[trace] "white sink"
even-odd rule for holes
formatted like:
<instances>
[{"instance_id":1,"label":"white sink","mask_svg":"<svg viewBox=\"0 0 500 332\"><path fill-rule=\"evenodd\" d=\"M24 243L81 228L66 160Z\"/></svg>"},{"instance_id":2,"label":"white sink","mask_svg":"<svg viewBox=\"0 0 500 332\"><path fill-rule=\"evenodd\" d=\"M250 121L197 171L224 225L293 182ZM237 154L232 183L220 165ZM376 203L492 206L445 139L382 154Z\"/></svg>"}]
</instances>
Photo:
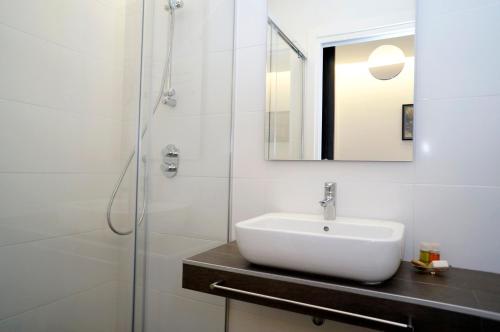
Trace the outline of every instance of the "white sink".
<instances>
[{"instance_id":1,"label":"white sink","mask_svg":"<svg viewBox=\"0 0 500 332\"><path fill-rule=\"evenodd\" d=\"M338 217L333 221L324 221L322 216L316 215L277 213L264 215L238 223L236 227L236 238L241 254L250 262L263 265L356 280L365 283L378 283L390 278L397 270L403 255L403 247L404 225L396 222Z\"/></svg>"}]
</instances>

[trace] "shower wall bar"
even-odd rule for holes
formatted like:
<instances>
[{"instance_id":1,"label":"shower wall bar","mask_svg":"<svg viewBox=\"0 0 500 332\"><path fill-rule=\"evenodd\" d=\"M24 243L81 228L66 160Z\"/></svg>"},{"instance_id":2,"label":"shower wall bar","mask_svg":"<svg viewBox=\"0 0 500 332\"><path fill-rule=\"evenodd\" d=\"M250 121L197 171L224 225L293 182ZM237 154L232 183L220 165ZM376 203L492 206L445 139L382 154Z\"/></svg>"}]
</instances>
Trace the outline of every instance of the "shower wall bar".
<instances>
[{"instance_id":1,"label":"shower wall bar","mask_svg":"<svg viewBox=\"0 0 500 332\"><path fill-rule=\"evenodd\" d=\"M153 117L156 113L160 104L162 103L174 108L177 103L175 96L175 90L172 86L172 82L171 78L172 74L172 65L173 43L175 23L175 10L183 7L183 0L169 0L169 2L165 9L170 13L170 21L169 30L167 33L168 38L167 43L167 49L165 63L161 83L161 89L155 101L152 112L141 133L141 139L145 136ZM125 231L121 231L114 226L111 215L114 202L119 189L130 166L136 154L137 149L134 149L131 153L114 187L107 206L106 217L107 223L110 229L116 234L121 236L132 234L133 230L133 226L130 230ZM140 225L144 220L146 208L146 196L144 192L143 197L143 205L137 224Z\"/></svg>"}]
</instances>

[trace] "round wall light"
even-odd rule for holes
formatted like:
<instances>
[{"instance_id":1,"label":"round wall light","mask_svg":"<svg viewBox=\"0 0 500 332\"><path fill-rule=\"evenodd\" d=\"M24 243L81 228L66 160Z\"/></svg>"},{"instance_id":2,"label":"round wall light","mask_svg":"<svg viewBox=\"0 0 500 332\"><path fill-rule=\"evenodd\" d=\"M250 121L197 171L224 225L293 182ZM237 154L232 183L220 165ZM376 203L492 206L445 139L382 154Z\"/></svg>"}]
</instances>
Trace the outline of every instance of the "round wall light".
<instances>
[{"instance_id":1,"label":"round wall light","mask_svg":"<svg viewBox=\"0 0 500 332\"><path fill-rule=\"evenodd\" d=\"M380 80L389 80L397 76L403 70L405 63L405 55L403 51L399 48L393 45L383 45L376 48L370 55L368 59L368 68L372 76Z\"/></svg>"}]
</instances>

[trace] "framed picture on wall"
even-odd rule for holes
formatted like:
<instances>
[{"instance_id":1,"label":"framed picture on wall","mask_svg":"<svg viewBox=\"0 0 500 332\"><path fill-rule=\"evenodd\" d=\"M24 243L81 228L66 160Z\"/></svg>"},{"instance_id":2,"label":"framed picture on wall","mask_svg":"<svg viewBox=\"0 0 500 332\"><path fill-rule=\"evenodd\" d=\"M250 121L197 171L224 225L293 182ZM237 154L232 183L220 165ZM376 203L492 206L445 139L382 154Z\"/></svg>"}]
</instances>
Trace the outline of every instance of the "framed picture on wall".
<instances>
[{"instance_id":1,"label":"framed picture on wall","mask_svg":"<svg viewBox=\"0 0 500 332\"><path fill-rule=\"evenodd\" d=\"M414 105L412 104L404 104L402 107L402 140L413 140L413 136L414 110Z\"/></svg>"}]
</instances>

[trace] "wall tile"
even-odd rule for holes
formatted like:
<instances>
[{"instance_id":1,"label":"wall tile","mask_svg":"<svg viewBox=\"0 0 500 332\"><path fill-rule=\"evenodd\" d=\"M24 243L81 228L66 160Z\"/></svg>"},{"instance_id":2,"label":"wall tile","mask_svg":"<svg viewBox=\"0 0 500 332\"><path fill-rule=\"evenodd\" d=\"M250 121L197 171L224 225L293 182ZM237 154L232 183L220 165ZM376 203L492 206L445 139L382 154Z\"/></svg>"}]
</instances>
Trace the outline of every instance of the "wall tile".
<instances>
[{"instance_id":1,"label":"wall tile","mask_svg":"<svg viewBox=\"0 0 500 332\"><path fill-rule=\"evenodd\" d=\"M149 254L149 278L146 286L152 291L159 291L166 292L183 297L213 305L224 306L224 299L219 297L189 290L182 288L182 259L190 257L220 245L225 241L214 241L174 235L153 232L150 237Z\"/></svg>"},{"instance_id":2,"label":"wall tile","mask_svg":"<svg viewBox=\"0 0 500 332\"><path fill-rule=\"evenodd\" d=\"M224 319L214 319L217 317L225 317L225 306L213 305L174 295L166 292L152 291L150 294L150 310L146 326L147 331L165 331L188 332L198 331L215 332L219 332L224 330Z\"/></svg>"},{"instance_id":3,"label":"wall tile","mask_svg":"<svg viewBox=\"0 0 500 332\"><path fill-rule=\"evenodd\" d=\"M415 143L416 165L416 182L426 184L446 184L469 185L500 186L500 154L496 152L497 148L497 142L500 142L500 132L497 127L500 122L500 111L497 107L500 103L500 96L494 97L482 97L447 100L437 100L419 101L416 107L416 139Z\"/></svg>"},{"instance_id":4,"label":"wall tile","mask_svg":"<svg viewBox=\"0 0 500 332\"><path fill-rule=\"evenodd\" d=\"M28 34L0 24L0 38L4 44L6 50L0 54L0 68L2 72L0 79L0 98L7 100L27 103L70 112L78 112L101 117L110 117L119 118L121 114L121 84L116 84L117 80L121 82L122 69L111 66L105 61L85 56L78 52L45 41Z\"/></svg>"},{"instance_id":5,"label":"wall tile","mask_svg":"<svg viewBox=\"0 0 500 332\"><path fill-rule=\"evenodd\" d=\"M152 177L151 200L149 219L150 230L154 232L219 241L225 241L227 236L227 230L228 210L227 203L229 199L229 180L225 178L197 177L184 177L178 176L169 180L161 175Z\"/></svg>"},{"instance_id":6,"label":"wall tile","mask_svg":"<svg viewBox=\"0 0 500 332\"><path fill-rule=\"evenodd\" d=\"M500 188L489 187L442 186L416 185L415 190L415 249L420 242L437 242L441 244L441 252L443 259L448 260L450 264L454 266L500 273L500 263L497 256L500 251L500 244L498 240L498 232L500 217Z\"/></svg>"},{"instance_id":7,"label":"wall tile","mask_svg":"<svg viewBox=\"0 0 500 332\"><path fill-rule=\"evenodd\" d=\"M49 0L42 2L31 0L20 0L15 2L0 1L0 22L11 27L52 43L95 57L107 59L109 64L113 63L113 58L123 46L124 38L116 38L123 32L124 24L123 17L125 10L103 5L99 0L73 2L71 6L65 5L63 0Z\"/></svg>"},{"instance_id":8,"label":"wall tile","mask_svg":"<svg viewBox=\"0 0 500 332\"><path fill-rule=\"evenodd\" d=\"M204 15L205 23L203 27L205 36L204 41L207 53L223 51L229 51L232 53L234 45L234 15L235 7L234 0L216 0L206 1L200 0L205 4L206 8Z\"/></svg>"},{"instance_id":9,"label":"wall tile","mask_svg":"<svg viewBox=\"0 0 500 332\"><path fill-rule=\"evenodd\" d=\"M238 83L235 86L235 113L250 111L257 112L265 111L265 90L266 60L266 45L259 45L261 46L250 47L236 50L235 72L235 76Z\"/></svg>"},{"instance_id":10,"label":"wall tile","mask_svg":"<svg viewBox=\"0 0 500 332\"><path fill-rule=\"evenodd\" d=\"M250 1L237 1L236 12L237 19L236 30L236 48L242 48L265 44L267 36L267 0L254 0Z\"/></svg>"},{"instance_id":11,"label":"wall tile","mask_svg":"<svg viewBox=\"0 0 500 332\"><path fill-rule=\"evenodd\" d=\"M419 9L417 16L417 40L416 57L417 77L419 81L416 92L416 99L440 99L473 96L496 95L500 94L500 67L495 64L500 56L500 46L492 40L492 32L500 30L500 3L479 7L470 1L468 7L462 6L462 10L439 16L433 15L433 5L424 1L426 5ZM438 8L442 6L438 4Z\"/></svg>"},{"instance_id":12,"label":"wall tile","mask_svg":"<svg viewBox=\"0 0 500 332\"><path fill-rule=\"evenodd\" d=\"M430 17L443 15L461 11L468 11L472 9L486 7L498 4L500 1L498 0L478 0L472 2L468 0L443 0L439 1L426 0L422 1L419 1L419 7L426 12L426 16L430 16Z\"/></svg>"},{"instance_id":13,"label":"wall tile","mask_svg":"<svg viewBox=\"0 0 500 332\"><path fill-rule=\"evenodd\" d=\"M65 331L84 332L88 331L101 332L117 332L121 330L115 329L115 317L117 313L115 305L115 298L118 286L113 281L70 296L54 302L23 313L14 317L0 321L0 332L10 332L14 331L33 332L42 332Z\"/></svg>"},{"instance_id":14,"label":"wall tile","mask_svg":"<svg viewBox=\"0 0 500 332\"><path fill-rule=\"evenodd\" d=\"M112 280L115 265L88 257L75 255L63 249L51 249L43 246L43 242L3 247L0 253L0 264L9 268L2 270L2 278L0 278L0 289L2 289L2 301L0 301L0 319L14 315L41 305L47 304L59 299ZM33 275L37 276L36 282L33 282Z\"/></svg>"},{"instance_id":15,"label":"wall tile","mask_svg":"<svg viewBox=\"0 0 500 332\"><path fill-rule=\"evenodd\" d=\"M233 50L220 52L208 53L205 58L204 79L203 92L204 90L203 107L203 114L219 114L230 115L232 111L233 79Z\"/></svg>"},{"instance_id":16,"label":"wall tile","mask_svg":"<svg viewBox=\"0 0 500 332\"><path fill-rule=\"evenodd\" d=\"M123 163L119 150L114 148L121 144L121 124L109 118L96 117L88 114L79 114L23 103L0 100L0 139L10 144L0 144L0 153L3 157L0 161L0 172L111 172L121 167ZM54 126L56 122L58 126Z\"/></svg>"},{"instance_id":17,"label":"wall tile","mask_svg":"<svg viewBox=\"0 0 500 332\"><path fill-rule=\"evenodd\" d=\"M0 205L2 212L0 219L0 226L3 230L0 234L0 245L28 242L34 240L98 230L105 227L105 207L107 203L107 197L112 187L112 181L108 175L56 174L27 174L0 174L0 192L4 193ZM120 202L124 196L119 195L113 210L113 216L116 222L127 219L128 213L126 202ZM44 188L44 190L36 190L32 188Z\"/></svg>"}]
</instances>

